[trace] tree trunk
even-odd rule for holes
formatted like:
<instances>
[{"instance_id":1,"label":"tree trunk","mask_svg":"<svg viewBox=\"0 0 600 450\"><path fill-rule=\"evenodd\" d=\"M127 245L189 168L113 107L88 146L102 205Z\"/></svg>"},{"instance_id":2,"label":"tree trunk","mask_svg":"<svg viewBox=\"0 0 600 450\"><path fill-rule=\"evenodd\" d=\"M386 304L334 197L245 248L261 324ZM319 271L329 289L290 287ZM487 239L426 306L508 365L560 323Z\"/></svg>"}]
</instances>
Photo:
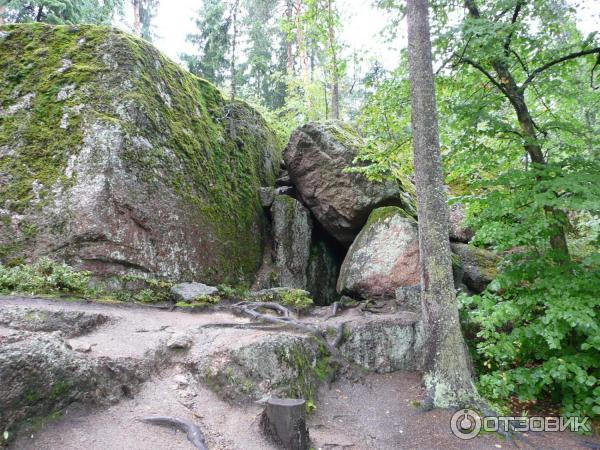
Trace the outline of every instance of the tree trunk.
<instances>
[{"instance_id":1,"label":"tree trunk","mask_svg":"<svg viewBox=\"0 0 600 450\"><path fill-rule=\"evenodd\" d=\"M309 65L308 61L306 39L304 34L302 18L302 0L296 0L295 6L296 20L296 43L299 59L303 82L304 92L304 96L308 111L312 111L312 104L308 90L310 80Z\"/></svg>"},{"instance_id":2,"label":"tree trunk","mask_svg":"<svg viewBox=\"0 0 600 450\"><path fill-rule=\"evenodd\" d=\"M232 24L233 28L232 45L231 70L231 89L230 108L233 108L230 110L229 127L229 132L231 139L236 139L236 127L234 114L233 110L236 93L236 52L238 29L237 17L239 4L239 0L234 0L232 7Z\"/></svg>"},{"instance_id":3,"label":"tree trunk","mask_svg":"<svg viewBox=\"0 0 600 450\"><path fill-rule=\"evenodd\" d=\"M287 74L289 76L293 76L294 72L294 58L293 53L292 42L288 35L286 37L286 50L287 56L286 54ZM286 17L287 21L291 24L293 17L293 7L292 0L288 0L286 7Z\"/></svg>"},{"instance_id":4,"label":"tree trunk","mask_svg":"<svg viewBox=\"0 0 600 450\"><path fill-rule=\"evenodd\" d=\"M334 26L335 26L332 8L332 4L333 0L328 0L328 33L331 56L332 85L331 102L331 116L333 120L339 120L339 89L338 72L337 55L335 41Z\"/></svg>"},{"instance_id":5,"label":"tree trunk","mask_svg":"<svg viewBox=\"0 0 600 450\"><path fill-rule=\"evenodd\" d=\"M4 6L0 6L0 25L4 24L5 23L4 16L5 12L5 8Z\"/></svg>"},{"instance_id":6,"label":"tree trunk","mask_svg":"<svg viewBox=\"0 0 600 450\"><path fill-rule=\"evenodd\" d=\"M427 390L428 399L433 406L442 408L467 406L479 400L469 369L469 359L460 326L451 266L451 253L448 235L448 211L446 193L443 185L432 62L427 0L407 0L409 68L411 91L414 167L417 198L422 294L421 294L423 321L425 332L424 359L424 380Z\"/></svg>"},{"instance_id":7,"label":"tree trunk","mask_svg":"<svg viewBox=\"0 0 600 450\"><path fill-rule=\"evenodd\" d=\"M140 17L141 1L143 0L132 0L134 18L133 25L133 31L135 35L141 35L141 22Z\"/></svg>"},{"instance_id":8,"label":"tree trunk","mask_svg":"<svg viewBox=\"0 0 600 450\"><path fill-rule=\"evenodd\" d=\"M43 6L39 6L38 9L36 17L36 22L41 22L43 18Z\"/></svg>"},{"instance_id":9,"label":"tree trunk","mask_svg":"<svg viewBox=\"0 0 600 450\"><path fill-rule=\"evenodd\" d=\"M534 121L525 101L524 89L519 87L505 62L501 60L497 59L491 61L491 65L496 72L501 81L502 92L512 105L516 113L524 143L525 150L529 155L532 162L541 165L546 165L547 162L538 139ZM569 258L569 252L565 232L565 228L568 223L568 219L564 211L548 206L544 208L545 214L558 224L554 233L550 238L550 244L552 249L561 257ZM481 17L479 10L474 0L466 0L465 5L469 12L469 16L474 19L480 19Z\"/></svg>"}]
</instances>

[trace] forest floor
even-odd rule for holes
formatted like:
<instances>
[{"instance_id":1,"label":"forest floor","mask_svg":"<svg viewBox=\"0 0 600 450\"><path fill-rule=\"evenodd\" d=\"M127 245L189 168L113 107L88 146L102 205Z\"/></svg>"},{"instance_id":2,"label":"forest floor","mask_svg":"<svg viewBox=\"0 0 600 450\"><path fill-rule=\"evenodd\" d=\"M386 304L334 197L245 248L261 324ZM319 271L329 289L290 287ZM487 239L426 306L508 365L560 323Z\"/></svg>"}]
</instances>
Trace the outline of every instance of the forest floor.
<instances>
[{"instance_id":1,"label":"forest floor","mask_svg":"<svg viewBox=\"0 0 600 450\"><path fill-rule=\"evenodd\" d=\"M40 426L22 431L11 445L11 449L28 450L118 450L194 449L183 433L167 428L141 423L140 418L155 415L170 415L195 422L204 432L209 449L269 450L276 448L264 438L258 425L263 406L253 403L242 405L225 402L205 386L190 379L184 361L175 359L166 369L158 372L141 386L134 396L104 408L91 407L76 403L72 404L57 417ZM314 449L382 450L403 449L489 449L512 448L565 449L600 449L600 440L567 433L530 433L526 435L527 443L519 441L509 442L494 434L485 434L469 441L462 441L451 434L450 421L453 411L437 410L422 412L413 406L423 395L419 374L414 372L396 372L389 374L370 374L359 383L343 379L319 389L315 411L309 417L308 425ZM193 314L179 311L170 312L151 308L14 297L0 297L0 308L28 307L43 310L63 310L102 313L115 319L86 335L69 339L70 344L91 346L90 357L139 357L175 332L195 330L210 323L247 323L245 319L223 312ZM218 345L224 340L213 338L209 341L196 340L187 357L191 357L205 346ZM0 337L15 331L0 325ZM234 329L223 329L223 333L236 333ZM251 334L267 332L252 329Z\"/></svg>"}]
</instances>

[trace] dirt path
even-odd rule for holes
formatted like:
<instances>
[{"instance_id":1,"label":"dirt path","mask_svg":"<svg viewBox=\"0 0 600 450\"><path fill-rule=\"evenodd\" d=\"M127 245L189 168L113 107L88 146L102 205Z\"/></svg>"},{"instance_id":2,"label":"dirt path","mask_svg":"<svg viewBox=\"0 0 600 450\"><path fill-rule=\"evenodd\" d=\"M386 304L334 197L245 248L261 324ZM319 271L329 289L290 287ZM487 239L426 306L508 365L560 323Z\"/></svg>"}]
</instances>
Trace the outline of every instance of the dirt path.
<instances>
[{"instance_id":1,"label":"dirt path","mask_svg":"<svg viewBox=\"0 0 600 450\"><path fill-rule=\"evenodd\" d=\"M259 404L235 405L223 401L213 392L192 377L183 358L173 360L170 367L145 382L135 396L106 408L91 408L78 404L71 405L59 419L47 423L40 429L21 434L12 445L12 449L35 450L121 450L192 449L184 434L168 428L144 424L138 419L154 415L171 415L195 421L205 433L209 449L270 450L276 448L265 440L259 430L258 419L262 408ZM419 373L396 372L388 375L368 375L362 384L343 380L333 384L331 389L320 387L316 411L309 417L309 427L315 449L381 450L404 449L493 449L514 447L494 435L485 435L470 441L462 441L451 435L449 425L452 412L444 411L419 412L411 403L422 396ZM194 344L187 357L194 358L209 348L236 344L271 331L224 329L207 339L200 327L213 323L247 323L244 319L222 312L194 314L153 309L88 303L67 303L51 300L0 297L0 308L33 308L50 311L65 310L104 314L114 319L89 333L69 340L91 346L90 356L116 356L139 357L176 333L188 333L194 337ZM534 446L518 444L517 448L563 449L589 449L578 435L548 433L528 437ZM11 332L9 328L0 327L0 335Z\"/></svg>"}]
</instances>

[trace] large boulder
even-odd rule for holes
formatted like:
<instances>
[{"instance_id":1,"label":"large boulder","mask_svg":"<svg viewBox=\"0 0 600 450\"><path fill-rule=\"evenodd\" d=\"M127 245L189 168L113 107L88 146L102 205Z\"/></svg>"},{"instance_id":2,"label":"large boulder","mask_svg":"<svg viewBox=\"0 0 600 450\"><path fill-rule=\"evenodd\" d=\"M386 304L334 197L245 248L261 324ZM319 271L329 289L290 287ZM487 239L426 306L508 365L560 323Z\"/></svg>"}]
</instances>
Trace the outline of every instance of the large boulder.
<instances>
[{"instance_id":1,"label":"large boulder","mask_svg":"<svg viewBox=\"0 0 600 450\"><path fill-rule=\"evenodd\" d=\"M271 208L273 227L274 256L277 278L277 283L281 286L303 289L307 288L307 271L309 260L313 225L310 213L303 205L292 197L280 195L275 197Z\"/></svg>"},{"instance_id":2,"label":"large boulder","mask_svg":"<svg viewBox=\"0 0 600 450\"><path fill-rule=\"evenodd\" d=\"M469 289L475 293L481 293L496 276L499 259L494 253L484 249L461 243L451 243L452 250L460 259L464 271L463 282Z\"/></svg>"},{"instance_id":3,"label":"large boulder","mask_svg":"<svg viewBox=\"0 0 600 450\"><path fill-rule=\"evenodd\" d=\"M395 292L398 287L415 285L420 282L418 229L416 221L400 208L396 207L385 207L374 210L370 215L367 223L351 246L342 265L337 285L337 289L339 293L359 298L381 298L390 299L395 297Z\"/></svg>"},{"instance_id":4,"label":"large boulder","mask_svg":"<svg viewBox=\"0 0 600 450\"><path fill-rule=\"evenodd\" d=\"M276 137L259 113L244 103L226 101L215 86L182 70L147 42L117 30L91 26L51 26L39 24L3 25L0 43L0 262L14 263L47 255L103 276L127 274L201 280L212 284L251 280L260 264L265 234L264 216L258 192L260 186L273 186L280 159ZM229 136L229 120L235 120L236 138Z\"/></svg>"},{"instance_id":5,"label":"large boulder","mask_svg":"<svg viewBox=\"0 0 600 450\"><path fill-rule=\"evenodd\" d=\"M302 202L307 205L316 218L333 237L346 246L350 245L365 223L372 210L380 206L396 205L410 208L410 197L400 189L399 183L395 181L377 182L368 180L364 175L345 171L350 168L360 148L366 145L363 139L349 126L338 123L310 123L295 130L292 134L288 145L284 152L284 161Z\"/></svg>"},{"instance_id":6,"label":"large boulder","mask_svg":"<svg viewBox=\"0 0 600 450\"><path fill-rule=\"evenodd\" d=\"M321 305L327 305L336 301L339 297L336 291L336 283L341 261L330 239L326 242L321 229L313 220L309 210L297 200L291 197L283 195L275 195L271 206L272 228L272 249L267 247L264 253L272 254L263 261L263 265L253 288L260 289L276 287L294 288L308 291L316 304Z\"/></svg>"}]
</instances>

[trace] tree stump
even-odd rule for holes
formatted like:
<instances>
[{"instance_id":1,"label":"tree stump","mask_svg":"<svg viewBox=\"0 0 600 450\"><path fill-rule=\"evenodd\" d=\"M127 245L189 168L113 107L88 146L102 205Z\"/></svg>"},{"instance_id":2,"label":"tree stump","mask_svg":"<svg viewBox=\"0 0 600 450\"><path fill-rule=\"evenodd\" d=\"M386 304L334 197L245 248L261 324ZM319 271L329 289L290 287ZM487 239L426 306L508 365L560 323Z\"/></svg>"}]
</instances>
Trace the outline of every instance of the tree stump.
<instances>
[{"instance_id":1,"label":"tree stump","mask_svg":"<svg viewBox=\"0 0 600 450\"><path fill-rule=\"evenodd\" d=\"M270 398L267 403L262 418L262 424L265 431L272 439L284 449L289 450L309 450L309 433L306 424L306 412L304 399L290 399Z\"/></svg>"}]
</instances>

